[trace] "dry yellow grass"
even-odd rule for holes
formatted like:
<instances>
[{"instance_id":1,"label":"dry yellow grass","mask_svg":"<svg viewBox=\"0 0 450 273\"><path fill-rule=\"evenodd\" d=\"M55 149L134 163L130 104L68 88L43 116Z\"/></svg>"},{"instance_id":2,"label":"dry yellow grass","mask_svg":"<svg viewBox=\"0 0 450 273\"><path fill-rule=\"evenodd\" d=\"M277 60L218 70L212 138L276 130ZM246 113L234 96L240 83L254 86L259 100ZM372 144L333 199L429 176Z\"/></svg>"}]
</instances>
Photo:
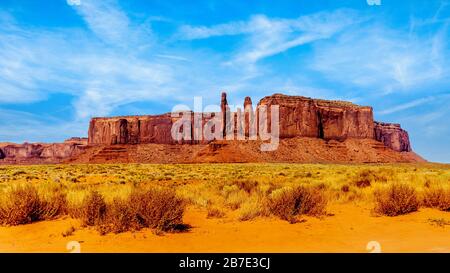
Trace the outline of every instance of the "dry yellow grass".
<instances>
[{"instance_id":1,"label":"dry yellow grass","mask_svg":"<svg viewBox=\"0 0 450 273\"><path fill-rule=\"evenodd\" d=\"M394 183L382 189L378 189L375 193L375 212L383 215L392 216L396 216L406 214L417 211L420 203L418 197L417 191L411 186L407 184Z\"/></svg>"},{"instance_id":2,"label":"dry yellow grass","mask_svg":"<svg viewBox=\"0 0 450 273\"><path fill-rule=\"evenodd\" d=\"M326 211L325 204L369 203L376 207L377 196L375 193L397 183L406 184L416 192L421 206L448 210L450 187L450 166L438 164L346 165L296 164L254 164L128 164L106 165L48 165L26 166L0 166L0 207L8 209L7 204L11 202L10 193L20 185L34 186L41 200L46 200L48 205L60 194L64 195L71 215L78 217L83 214L83 204L92 191L96 191L111 210L125 212L116 218L105 215L115 227L110 231L119 232L130 229L122 224L130 222L131 213L126 213L126 202L138 189L142 192L157 190L174 192L176 197L184 200L187 205L207 210L210 217L222 217L230 212L237 211L233 214L239 221L248 221L258 217L265 217L273 215L290 220L290 216L281 216L271 208L270 203L280 191L285 193L295 189L313 189L314 194L307 195L312 205L311 214L318 215ZM285 194L284 198L295 203L288 214L308 214L300 204L305 197L292 198ZM53 212L55 216L64 212Z\"/></svg>"}]
</instances>

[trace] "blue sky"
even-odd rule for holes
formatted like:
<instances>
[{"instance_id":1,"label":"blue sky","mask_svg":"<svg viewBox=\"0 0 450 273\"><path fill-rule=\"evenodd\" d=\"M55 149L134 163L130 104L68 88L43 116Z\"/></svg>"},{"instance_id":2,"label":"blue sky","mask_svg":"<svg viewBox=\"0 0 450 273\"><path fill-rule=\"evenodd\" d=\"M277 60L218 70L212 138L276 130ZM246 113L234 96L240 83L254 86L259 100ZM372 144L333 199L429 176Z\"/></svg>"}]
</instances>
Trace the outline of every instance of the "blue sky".
<instances>
[{"instance_id":1,"label":"blue sky","mask_svg":"<svg viewBox=\"0 0 450 273\"><path fill-rule=\"evenodd\" d=\"M221 90L227 90L231 104L241 104L245 96L250 95L255 103L264 96L278 92L319 98L348 100L360 104L373 106L376 120L400 123L409 132L414 150L429 160L450 163L450 89L450 48L449 43L450 1L436 0L423 1L381 0L381 5L368 5L366 0L304 0L282 1L254 0L239 1L91 0L61 0L33 1L1 0L0 6L0 141L58 142L72 136L86 136L90 117L132 114L152 114L170 111L175 104L192 104L194 96L202 96L205 104L218 103Z\"/></svg>"}]
</instances>

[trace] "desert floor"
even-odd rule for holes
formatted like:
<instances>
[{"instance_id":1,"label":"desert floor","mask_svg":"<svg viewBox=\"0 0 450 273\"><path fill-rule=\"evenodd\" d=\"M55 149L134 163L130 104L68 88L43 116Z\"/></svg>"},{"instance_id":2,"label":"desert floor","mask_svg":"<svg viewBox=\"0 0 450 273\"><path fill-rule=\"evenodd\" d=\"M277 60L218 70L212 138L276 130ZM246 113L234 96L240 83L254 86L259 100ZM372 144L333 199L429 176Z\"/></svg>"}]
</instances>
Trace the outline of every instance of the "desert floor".
<instances>
[{"instance_id":1,"label":"desert floor","mask_svg":"<svg viewBox=\"0 0 450 273\"><path fill-rule=\"evenodd\" d=\"M382 252L450 252L450 165L435 164L364 164L334 165L330 164L140 164L0 166L0 215L4 221L0 228L0 252L70 252L77 249L67 247L70 242L79 242L80 252L369 252L376 249L368 249L369 242L378 242ZM86 198L94 190L101 194L108 205L118 198L127 199L133 191L157 187L170 188L187 203L185 211L181 216L183 223L192 227L186 232L161 232L147 228L119 233L110 232L102 235L96 227L83 225L81 220L72 218L71 209L75 212L83 209ZM16 225L7 224L9 212L15 212L18 204L24 200L19 194L14 202L10 194L24 185L33 185L43 199L49 198L62 191L66 196L69 212L57 215L56 219ZM299 185L319 190L320 196L327 200L325 213L311 216L307 214L297 215L297 223L291 223L272 213L267 213L267 200L271 201ZM380 190L388 190L398 182L409 186L420 204L417 211L391 217L375 212L376 199L374 193ZM435 206L426 205L431 198L440 204Z\"/></svg>"},{"instance_id":2,"label":"desert floor","mask_svg":"<svg viewBox=\"0 0 450 273\"><path fill-rule=\"evenodd\" d=\"M372 216L369 208L345 204L346 205L333 205L328 208L329 215L323 218L303 217L304 221L294 224L274 218L262 218L244 222L232 219L232 215L221 219L206 219L206 211L193 208L187 210L184 221L193 227L188 232L157 235L149 229L118 234L99 235L97 231L87 228L76 230L73 235L65 237L60 235L69 227L79 225L79 222L68 217L61 219L11 227L0 227L0 252L71 252L65 248L70 241L79 241L81 252L370 252L366 245L371 241L379 242L382 252L450 252L450 213L431 209L421 209L417 212L397 217L378 217Z\"/></svg>"}]
</instances>

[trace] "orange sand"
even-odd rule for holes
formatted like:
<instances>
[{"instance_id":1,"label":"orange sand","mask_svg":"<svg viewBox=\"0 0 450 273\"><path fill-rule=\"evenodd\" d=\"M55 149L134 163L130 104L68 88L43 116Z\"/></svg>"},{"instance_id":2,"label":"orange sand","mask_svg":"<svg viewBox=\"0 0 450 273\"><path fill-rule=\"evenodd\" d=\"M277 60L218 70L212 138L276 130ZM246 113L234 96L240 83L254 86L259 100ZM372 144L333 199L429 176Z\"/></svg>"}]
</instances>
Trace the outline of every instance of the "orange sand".
<instances>
[{"instance_id":1,"label":"orange sand","mask_svg":"<svg viewBox=\"0 0 450 273\"><path fill-rule=\"evenodd\" d=\"M0 252L68 252L65 247L69 241L79 241L81 245L81 252L368 252L366 246L370 240L380 242L382 252L450 252L450 225L439 226L431 223L429 219L443 219L450 222L450 213L431 209L422 209L418 212L398 217L375 217L371 215L370 208L360 207L354 204L329 206L328 212L335 215L320 219L307 217L305 222L292 224L273 218L262 218L246 222L240 222L231 216L221 219L207 219L205 211L189 208L185 215L185 223L192 225L192 229L187 233L166 234L162 236L155 235L151 230L143 230L135 233L111 234L102 237L94 230L87 228L79 228L79 221L68 218L12 227L0 227ZM72 236L64 237L60 235L74 225L77 229Z\"/></svg>"}]
</instances>

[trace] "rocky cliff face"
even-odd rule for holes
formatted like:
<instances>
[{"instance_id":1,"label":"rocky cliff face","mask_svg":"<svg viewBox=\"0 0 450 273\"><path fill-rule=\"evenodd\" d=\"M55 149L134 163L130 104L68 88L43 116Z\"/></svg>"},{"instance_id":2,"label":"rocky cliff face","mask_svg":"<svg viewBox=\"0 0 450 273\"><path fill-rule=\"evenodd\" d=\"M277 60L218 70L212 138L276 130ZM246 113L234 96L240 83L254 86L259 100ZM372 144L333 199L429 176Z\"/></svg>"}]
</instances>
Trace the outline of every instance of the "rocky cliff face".
<instances>
[{"instance_id":1,"label":"rocky cliff face","mask_svg":"<svg viewBox=\"0 0 450 273\"><path fill-rule=\"evenodd\" d=\"M374 139L374 125L372 107L359 106L348 102L319 100L298 96L290 96L278 94L263 98L258 105L266 105L269 107L272 105L279 105L280 125L280 138L299 137L315 137L327 140L344 140L348 138L363 138Z\"/></svg>"},{"instance_id":2,"label":"rocky cliff face","mask_svg":"<svg viewBox=\"0 0 450 273\"><path fill-rule=\"evenodd\" d=\"M285 96L285 95L276 94L274 95L263 98L258 104L258 106L267 106L268 110L273 105L279 105L280 129L280 138L289 138L298 136L303 137L320 137L319 126L319 119L317 106L312 99L310 99L303 97Z\"/></svg>"},{"instance_id":3,"label":"rocky cliff face","mask_svg":"<svg viewBox=\"0 0 450 273\"><path fill-rule=\"evenodd\" d=\"M387 123L379 122L375 122L375 136L376 140L383 142L386 146L396 151L401 152L408 152L412 151L409 138L408 132L401 128L400 124Z\"/></svg>"},{"instance_id":4,"label":"rocky cliff face","mask_svg":"<svg viewBox=\"0 0 450 273\"><path fill-rule=\"evenodd\" d=\"M374 125L372 108L345 102L317 100L305 97L276 94L263 98L257 106L265 105L269 108L273 105L279 105L280 127L280 138L303 137L314 137L329 140L344 140L348 138L365 138L374 139ZM95 118L91 120L89 131L89 144L136 144L143 143L172 144L176 143L171 136L171 127L179 118L174 118L169 114L154 116L139 116L107 118ZM226 94L222 94L221 103L222 112L230 111L227 103ZM249 135L249 113L245 113L245 135ZM227 124L226 115L223 115L221 129L224 135ZM252 109L251 98L246 98L243 108ZM206 122L203 117L202 125ZM235 115L235 124L237 119Z\"/></svg>"},{"instance_id":5,"label":"rocky cliff face","mask_svg":"<svg viewBox=\"0 0 450 273\"><path fill-rule=\"evenodd\" d=\"M242 117L244 138L248 140L250 136L249 124L251 120L257 125L256 119L259 107L268 106L268 127L270 127L270 106L275 105L279 106L279 136L281 140L304 138L319 139L319 143L333 141L343 142L354 139L364 141L369 140L379 144L382 148L388 148L393 152L411 152L411 148L408 133L397 124L377 122L373 121L373 111L371 107L355 105L349 102L320 100L299 96L290 96L278 94L262 98L254 110L250 96L245 98ZM172 128L183 116L182 112L174 116L170 113L160 115L132 116L105 118L92 118L89 128L88 138L71 138L63 143L49 144L0 144L0 163L56 163L71 158L75 158L85 150L95 147L114 145L121 146L120 152L131 150L130 144L159 144L163 145L184 144L207 144L211 141L205 139L195 140L194 135L202 135L198 128L192 127L191 140L173 140L172 135ZM231 125L235 126L234 132L237 136L237 119L238 113L230 113L226 93L222 93L221 100L221 109L224 114L220 120L220 124L212 131L219 130L218 135L226 136L225 129ZM192 126L195 126L193 120L199 118L202 129L214 117L214 113L195 113L189 112ZM114 153L107 151L108 157L114 157ZM249 145L247 140L241 145ZM235 118L233 125L230 116Z\"/></svg>"},{"instance_id":6,"label":"rocky cliff face","mask_svg":"<svg viewBox=\"0 0 450 273\"><path fill-rule=\"evenodd\" d=\"M367 106L360 106L349 102L321 100L298 96L290 96L279 94L275 94L263 98L257 106L267 106L278 105L280 120L280 138L307 137L342 141L349 138L364 139L374 139L384 143L388 147L396 151L411 151L408 134L399 125L374 122L372 108ZM178 120L169 114L150 116L138 116L107 118L96 118L92 119L89 130L89 145L102 144L137 144L141 143L170 144L176 143L171 136L172 125ZM221 108L223 112L229 111L226 94L222 92L221 103ZM247 112L244 117L245 121L245 136L249 135L249 116ZM252 109L251 99L246 97L243 108ZM228 123L224 114L221 129L225 130ZM183 142L193 144L193 140ZM202 118L202 125L207 121ZM270 120L270 110L268 119Z\"/></svg>"},{"instance_id":7,"label":"rocky cliff face","mask_svg":"<svg viewBox=\"0 0 450 273\"><path fill-rule=\"evenodd\" d=\"M67 158L81 153L86 148L85 144L87 140L81 141L72 140L67 143L54 143L50 144L36 143L12 144L0 144L0 155L1 163L11 164L20 163L27 163L31 164L38 163L57 163Z\"/></svg>"},{"instance_id":8,"label":"rocky cliff face","mask_svg":"<svg viewBox=\"0 0 450 273\"><path fill-rule=\"evenodd\" d=\"M171 129L175 120L172 118L170 114L163 114L165 115L149 116L133 116L109 118L94 118L91 120L88 134L89 138L88 145L100 144L131 144L146 143L169 144L174 144L175 142L171 136Z\"/></svg>"}]
</instances>

